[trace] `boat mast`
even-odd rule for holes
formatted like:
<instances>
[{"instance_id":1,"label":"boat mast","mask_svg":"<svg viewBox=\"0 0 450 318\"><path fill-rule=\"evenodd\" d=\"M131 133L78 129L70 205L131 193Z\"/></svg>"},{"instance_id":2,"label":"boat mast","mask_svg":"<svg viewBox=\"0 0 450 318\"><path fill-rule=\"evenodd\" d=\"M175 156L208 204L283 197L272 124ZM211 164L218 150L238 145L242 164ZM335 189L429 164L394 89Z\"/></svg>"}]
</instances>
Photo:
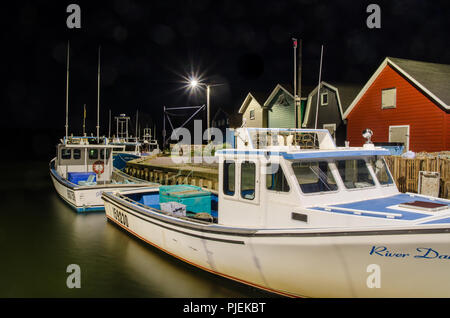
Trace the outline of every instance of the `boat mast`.
<instances>
[{"instance_id":1,"label":"boat mast","mask_svg":"<svg viewBox=\"0 0 450 318\"><path fill-rule=\"evenodd\" d=\"M65 138L67 143L68 133L68 103L69 85L69 63L70 45L70 41L68 41L67 52L67 57L66 76L66 111L65 130Z\"/></svg>"},{"instance_id":2,"label":"boat mast","mask_svg":"<svg viewBox=\"0 0 450 318\"><path fill-rule=\"evenodd\" d=\"M109 109L109 124L108 135L108 139L110 139L111 127L111 109Z\"/></svg>"},{"instance_id":3,"label":"boat mast","mask_svg":"<svg viewBox=\"0 0 450 318\"><path fill-rule=\"evenodd\" d=\"M136 112L136 143L138 140L139 135L138 128L138 109Z\"/></svg>"},{"instance_id":4,"label":"boat mast","mask_svg":"<svg viewBox=\"0 0 450 318\"><path fill-rule=\"evenodd\" d=\"M85 127L86 127L85 123L86 117L86 104L84 104L83 119L83 136L86 136Z\"/></svg>"},{"instance_id":5,"label":"boat mast","mask_svg":"<svg viewBox=\"0 0 450 318\"><path fill-rule=\"evenodd\" d=\"M319 82L317 92L317 97L316 110L315 125L315 129L317 129L318 118L319 102L321 83L322 62L323 54L323 44L321 47L320 70L319 68Z\"/></svg>"},{"instance_id":6,"label":"boat mast","mask_svg":"<svg viewBox=\"0 0 450 318\"><path fill-rule=\"evenodd\" d=\"M99 127L100 129L99 122L99 118L100 100L100 53L101 48L99 45L98 56L98 71L97 82L98 86L97 93L97 127L96 125L97 133L97 142L99 142Z\"/></svg>"}]
</instances>

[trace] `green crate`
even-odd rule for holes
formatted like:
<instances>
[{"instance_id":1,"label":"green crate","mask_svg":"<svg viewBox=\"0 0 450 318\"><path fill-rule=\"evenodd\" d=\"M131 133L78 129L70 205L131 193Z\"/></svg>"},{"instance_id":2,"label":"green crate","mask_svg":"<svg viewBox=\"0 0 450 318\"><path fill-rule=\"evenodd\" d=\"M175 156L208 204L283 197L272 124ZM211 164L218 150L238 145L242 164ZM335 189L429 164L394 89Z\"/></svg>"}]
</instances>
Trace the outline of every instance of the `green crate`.
<instances>
[{"instance_id":1,"label":"green crate","mask_svg":"<svg viewBox=\"0 0 450 318\"><path fill-rule=\"evenodd\" d=\"M189 185L170 185L166 186L161 186L159 189L159 203L172 202L177 202L186 205L186 211L191 212L198 213L203 212L211 214L211 192L204 190L200 187Z\"/></svg>"}]
</instances>

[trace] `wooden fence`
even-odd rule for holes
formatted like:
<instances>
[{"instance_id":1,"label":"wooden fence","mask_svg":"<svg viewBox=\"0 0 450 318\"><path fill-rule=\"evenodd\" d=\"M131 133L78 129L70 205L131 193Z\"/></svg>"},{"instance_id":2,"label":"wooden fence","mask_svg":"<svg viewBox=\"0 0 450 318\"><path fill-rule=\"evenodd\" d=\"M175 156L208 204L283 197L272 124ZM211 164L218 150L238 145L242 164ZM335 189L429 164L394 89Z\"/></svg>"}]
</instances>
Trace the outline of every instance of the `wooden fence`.
<instances>
[{"instance_id":1,"label":"wooden fence","mask_svg":"<svg viewBox=\"0 0 450 318\"><path fill-rule=\"evenodd\" d=\"M391 171L399 191L404 192L411 192L418 193L418 181L419 171L438 172L440 173L440 184L439 197L444 198L450 198L450 157L447 153L441 154L417 154L414 159L403 158L400 156L389 156L385 157L387 163Z\"/></svg>"}]
</instances>

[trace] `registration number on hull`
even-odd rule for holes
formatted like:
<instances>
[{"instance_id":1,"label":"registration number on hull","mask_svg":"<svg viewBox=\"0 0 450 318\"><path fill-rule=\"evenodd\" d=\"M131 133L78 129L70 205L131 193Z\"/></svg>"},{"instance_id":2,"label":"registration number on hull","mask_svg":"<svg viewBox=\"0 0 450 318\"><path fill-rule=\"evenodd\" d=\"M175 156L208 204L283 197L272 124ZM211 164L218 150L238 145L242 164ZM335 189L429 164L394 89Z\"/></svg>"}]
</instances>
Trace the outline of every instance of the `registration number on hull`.
<instances>
[{"instance_id":1,"label":"registration number on hull","mask_svg":"<svg viewBox=\"0 0 450 318\"><path fill-rule=\"evenodd\" d=\"M68 189L67 190L67 198L72 201L75 201L75 195L73 191Z\"/></svg>"},{"instance_id":2,"label":"registration number on hull","mask_svg":"<svg viewBox=\"0 0 450 318\"><path fill-rule=\"evenodd\" d=\"M129 227L127 216L127 215L122 212L119 210L115 208L113 208L113 216L118 222L127 227Z\"/></svg>"}]
</instances>

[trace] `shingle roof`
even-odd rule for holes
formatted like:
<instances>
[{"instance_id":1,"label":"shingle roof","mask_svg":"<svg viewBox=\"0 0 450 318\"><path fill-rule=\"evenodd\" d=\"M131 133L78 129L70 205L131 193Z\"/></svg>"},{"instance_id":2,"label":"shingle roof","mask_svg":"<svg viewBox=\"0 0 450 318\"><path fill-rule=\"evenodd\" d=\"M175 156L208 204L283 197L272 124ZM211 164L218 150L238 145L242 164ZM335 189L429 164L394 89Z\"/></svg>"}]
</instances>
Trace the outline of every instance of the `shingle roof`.
<instances>
[{"instance_id":1,"label":"shingle roof","mask_svg":"<svg viewBox=\"0 0 450 318\"><path fill-rule=\"evenodd\" d=\"M388 57L392 62L402 69L442 101L448 106L450 105L450 65L418 61L398 58Z\"/></svg>"},{"instance_id":2,"label":"shingle roof","mask_svg":"<svg viewBox=\"0 0 450 318\"><path fill-rule=\"evenodd\" d=\"M342 105L342 111L345 112L362 88L363 84L358 84L338 83L334 83L332 82L330 83L338 89L339 97Z\"/></svg>"}]
</instances>

